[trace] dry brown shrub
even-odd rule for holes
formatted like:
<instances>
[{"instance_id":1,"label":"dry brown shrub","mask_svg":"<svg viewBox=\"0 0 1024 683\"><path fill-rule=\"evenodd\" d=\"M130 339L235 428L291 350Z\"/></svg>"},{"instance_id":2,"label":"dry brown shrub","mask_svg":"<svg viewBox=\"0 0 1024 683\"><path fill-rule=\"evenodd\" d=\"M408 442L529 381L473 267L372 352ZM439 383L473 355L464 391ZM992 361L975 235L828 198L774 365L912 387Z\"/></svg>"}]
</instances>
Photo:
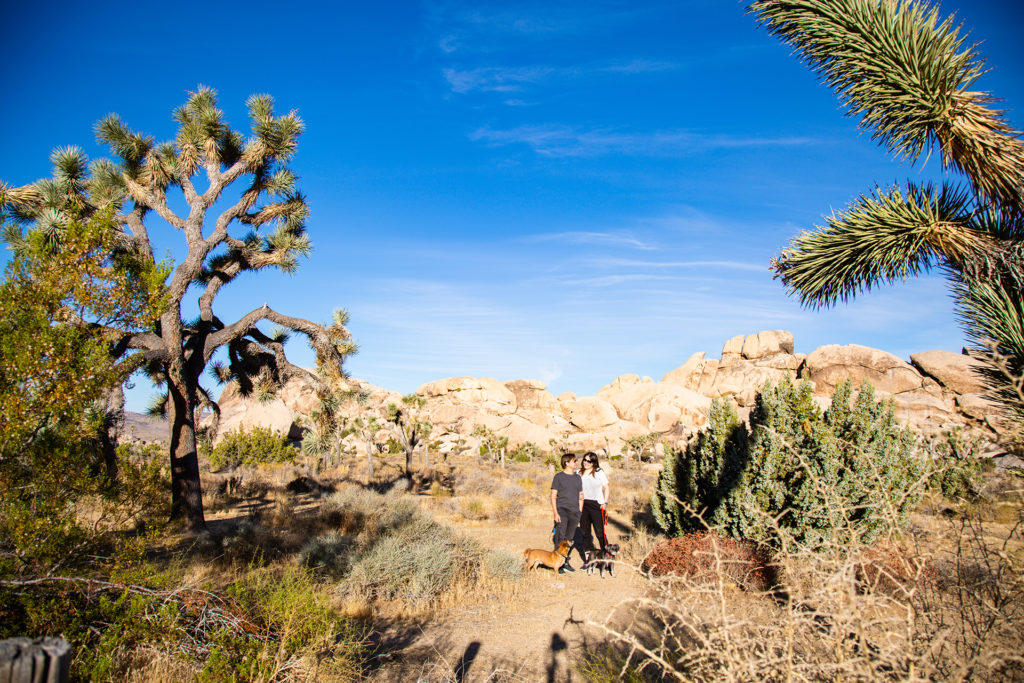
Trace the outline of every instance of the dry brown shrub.
<instances>
[{"instance_id":1,"label":"dry brown shrub","mask_svg":"<svg viewBox=\"0 0 1024 683\"><path fill-rule=\"evenodd\" d=\"M628 680L733 681L931 680L978 681L1024 680L1024 547L1020 526L994 526L979 516L944 520L944 527L920 534L920 546L909 540L862 548L835 546L820 552L780 552L773 556L781 586L773 591L738 590L730 568L743 565L722 561L735 553L748 562L750 549L726 550L731 544L704 533L660 545L651 558L661 568L675 570L660 576L648 575L649 587L644 597L622 602L603 623L587 622L608 634L613 646L595 653L614 662L621 677Z\"/></svg>"},{"instance_id":2,"label":"dry brown shrub","mask_svg":"<svg viewBox=\"0 0 1024 683\"><path fill-rule=\"evenodd\" d=\"M510 525L519 521L522 516L524 509L524 505L518 500L509 500L496 507L494 514L495 520L503 525Z\"/></svg>"},{"instance_id":3,"label":"dry brown shrub","mask_svg":"<svg viewBox=\"0 0 1024 683\"><path fill-rule=\"evenodd\" d=\"M857 582L860 590L875 593L880 593L895 597L910 597L918 587L934 587L938 580L938 572L933 562L927 558L912 553L890 541L883 541L866 548L854 562Z\"/></svg>"},{"instance_id":4,"label":"dry brown shrub","mask_svg":"<svg viewBox=\"0 0 1024 683\"><path fill-rule=\"evenodd\" d=\"M720 536L709 530L670 539L658 544L644 560L640 568L654 576L673 574L699 581L715 580L724 575L746 590L767 591L776 584L776 574L769 552L763 547L753 543Z\"/></svg>"}]
</instances>

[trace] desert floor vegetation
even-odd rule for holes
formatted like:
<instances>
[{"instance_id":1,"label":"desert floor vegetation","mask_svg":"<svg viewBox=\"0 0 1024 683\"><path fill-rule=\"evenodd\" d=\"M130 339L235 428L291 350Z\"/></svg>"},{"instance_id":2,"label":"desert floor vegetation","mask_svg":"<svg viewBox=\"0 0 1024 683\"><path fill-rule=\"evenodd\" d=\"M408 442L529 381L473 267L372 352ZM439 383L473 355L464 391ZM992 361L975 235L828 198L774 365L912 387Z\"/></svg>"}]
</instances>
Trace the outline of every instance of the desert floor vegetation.
<instances>
[{"instance_id":1,"label":"desert floor vegetation","mask_svg":"<svg viewBox=\"0 0 1024 683\"><path fill-rule=\"evenodd\" d=\"M655 523L648 504L658 478L658 465L608 463L614 485L608 536L622 545L615 577L522 570L521 549L550 545L549 467L540 463L479 463L472 457L405 479L403 454L381 457L370 480L360 459L310 477L301 454L294 463L251 465L205 476L210 531L199 535L167 528L145 514L108 537L101 560L50 576L8 577L0 584L4 636L20 633L62 633L75 644L74 676L80 679L180 680L838 680L1004 680L1019 677L1024 616L1024 543L1021 526L1024 479L1008 471L973 466L963 475L969 482L950 489L936 473L904 530L858 546L849 542L814 552L735 541L708 529L668 539Z\"/></svg>"}]
</instances>

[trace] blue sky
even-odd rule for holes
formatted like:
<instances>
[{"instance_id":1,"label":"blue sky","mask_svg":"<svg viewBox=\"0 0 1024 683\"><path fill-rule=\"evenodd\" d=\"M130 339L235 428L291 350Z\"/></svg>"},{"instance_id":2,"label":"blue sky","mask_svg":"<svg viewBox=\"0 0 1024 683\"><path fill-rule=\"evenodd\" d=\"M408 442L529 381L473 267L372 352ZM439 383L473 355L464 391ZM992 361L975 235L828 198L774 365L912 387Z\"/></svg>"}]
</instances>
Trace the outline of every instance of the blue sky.
<instances>
[{"instance_id":1,"label":"blue sky","mask_svg":"<svg viewBox=\"0 0 1024 683\"><path fill-rule=\"evenodd\" d=\"M271 93L282 111L296 109L308 125L292 166L312 208L308 228L316 250L295 275L259 274L237 280L220 296L220 317L233 318L265 302L282 312L327 321L334 307L347 307L361 352L347 364L352 375L406 393L427 381L459 375L541 379L556 393L590 394L627 371L659 379L697 350L716 357L727 338L764 329L790 329L800 353L828 343L861 343L901 355L933 348L959 350L963 343L943 281L936 275L872 293L831 311L803 311L770 276L768 261L791 237L878 183L941 178L937 157L913 167L898 162L857 130L832 93L732 0L692 0L685 2L594 2L190 3L18 3L6 9L0 52L5 69L0 178L16 186L49 174L48 154L56 146L77 144L95 158L107 155L94 141L92 125L115 111L133 128L164 140L175 136L171 111L200 83L217 89L229 122L246 131L245 97L253 93ZM1024 127L1023 4L1015 0L945 1L942 12L956 12L992 68L977 84L998 96L1013 125ZM141 410L153 390L141 385L130 394L130 407ZM159 237L160 252L181 254L169 228ZM299 363L312 363L307 346L293 341L289 351Z\"/></svg>"}]
</instances>

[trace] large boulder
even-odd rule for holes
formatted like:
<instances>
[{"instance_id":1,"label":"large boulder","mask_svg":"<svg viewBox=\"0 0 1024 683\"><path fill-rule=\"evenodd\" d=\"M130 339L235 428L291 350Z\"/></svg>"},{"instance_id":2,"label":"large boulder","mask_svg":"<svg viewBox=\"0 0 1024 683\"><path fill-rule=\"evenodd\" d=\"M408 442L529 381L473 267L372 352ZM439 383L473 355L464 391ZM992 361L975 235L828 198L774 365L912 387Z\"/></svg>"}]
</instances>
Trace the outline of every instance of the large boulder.
<instances>
[{"instance_id":1,"label":"large boulder","mask_svg":"<svg viewBox=\"0 0 1024 683\"><path fill-rule=\"evenodd\" d=\"M525 419L517 415L508 416L509 421L508 426L504 428L502 435L509 438L509 447L513 448L523 443L530 442L545 450L549 448L549 440L556 437L555 432Z\"/></svg>"},{"instance_id":2,"label":"large boulder","mask_svg":"<svg viewBox=\"0 0 1024 683\"><path fill-rule=\"evenodd\" d=\"M749 360L754 360L782 354L790 355L794 354L794 341L792 333L782 330L773 330L769 331L762 331L745 337L742 345L741 352L742 357Z\"/></svg>"},{"instance_id":3,"label":"large boulder","mask_svg":"<svg viewBox=\"0 0 1024 683\"><path fill-rule=\"evenodd\" d=\"M480 411L498 415L514 413L517 406L515 394L502 383L490 378L455 377L435 381L422 385L415 393L428 399L441 399L449 401L454 404L471 405L477 406Z\"/></svg>"},{"instance_id":4,"label":"large boulder","mask_svg":"<svg viewBox=\"0 0 1024 683\"><path fill-rule=\"evenodd\" d=\"M607 401L594 397L584 397L568 404L567 408L569 421L583 432L597 432L605 429L617 423L619 418L615 408Z\"/></svg>"},{"instance_id":5,"label":"large boulder","mask_svg":"<svg viewBox=\"0 0 1024 683\"><path fill-rule=\"evenodd\" d=\"M654 384L650 377L646 377L642 378L635 374L625 374L619 376L608 385L604 386L597 392L596 397L607 400L611 396L616 395L629 388L642 384L649 385Z\"/></svg>"},{"instance_id":6,"label":"large boulder","mask_svg":"<svg viewBox=\"0 0 1024 683\"><path fill-rule=\"evenodd\" d=\"M662 383L677 384L693 389L695 384L699 384L699 376L700 372L704 366L705 352L701 351L691 355L683 365L671 371L664 376L661 381ZM694 378L695 373L697 377L695 382Z\"/></svg>"},{"instance_id":7,"label":"large boulder","mask_svg":"<svg viewBox=\"0 0 1024 683\"><path fill-rule=\"evenodd\" d=\"M919 369L924 374L933 378L949 390L958 394L975 394L982 393L986 388L978 372L984 367L981 362L965 354L941 350L932 350L911 354L911 363Z\"/></svg>"},{"instance_id":8,"label":"large boulder","mask_svg":"<svg viewBox=\"0 0 1024 683\"><path fill-rule=\"evenodd\" d=\"M220 415L217 433L213 441L219 441L227 432L239 429L250 429L254 427L266 427L279 432L293 439L301 438L302 430L297 423L299 415L308 415L319 406L320 400L311 381L298 375L285 383L269 401L261 401L252 395L243 397L236 382L229 383L222 392L218 400Z\"/></svg>"},{"instance_id":9,"label":"large boulder","mask_svg":"<svg viewBox=\"0 0 1024 683\"><path fill-rule=\"evenodd\" d=\"M542 381L521 379L503 383L514 395L518 412L524 409L537 409L551 411L557 411L557 401L553 395L546 390L546 386Z\"/></svg>"},{"instance_id":10,"label":"large boulder","mask_svg":"<svg viewBox=\"0 0 1024 683\"><path fill-rule=\"evenodd\" d=\"M698 426L704 424L710 405L710 399L695 392L679 384L650 382L634 384L615 393L606 394L607 399L621 419L644 426L648 432L668 433L681 423L687 426Z\"/></svg>"},{"instance_id":11,"label":"large boulder","mask_svg":"<svg viewBox=\"0 0 1024 683\"><path fill-rule=\"evenodd\" d=\"M852 379L855 388L867 379L878 391L891 395L924 388L924 380L914 367L897 357L880 350L858 345L825 345L808 355L804 362L801 376L814 382L816 393L831 395L839 384L847 379Z\"/></svg>"}]
</instances>

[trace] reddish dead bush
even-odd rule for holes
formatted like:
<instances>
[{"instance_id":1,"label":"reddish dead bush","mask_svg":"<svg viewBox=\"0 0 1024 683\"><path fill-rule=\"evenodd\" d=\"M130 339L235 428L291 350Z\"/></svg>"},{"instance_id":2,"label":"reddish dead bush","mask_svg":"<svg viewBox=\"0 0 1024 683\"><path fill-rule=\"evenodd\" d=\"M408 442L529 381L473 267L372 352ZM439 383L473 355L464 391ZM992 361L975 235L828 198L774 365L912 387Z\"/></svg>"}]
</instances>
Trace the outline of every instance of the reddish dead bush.
<instances>
[{"instance_id":1,"label":"reddish dead bush","mask_svg":"<svg viewBox=\"0 0 1024 683\"><path fill-rule=\"evenodd\" d=\"M879 593L901 598L905 598L915 587L922 586L934 587L938 581L938 573L934 565L926 559L909 555L904 549L890 543L879 543L864 551L856 563L856 576L858 587L861 591Z\"/></svg>"},{"instance_id":2,"label":"reddish dead bush","mask_svg":"<svg viewBox=\"0 0 1024 683\"><path fill-rule=\"evenodd\" d=\"M751 542L721 537L711 532L705 531L670 539L657 545L642 562L642 569L656 576L671 574L702 580L714 580L719 571L745 590L767 591L777 584L775 568L767 550Z\"/></svg>"}]
</instances>

